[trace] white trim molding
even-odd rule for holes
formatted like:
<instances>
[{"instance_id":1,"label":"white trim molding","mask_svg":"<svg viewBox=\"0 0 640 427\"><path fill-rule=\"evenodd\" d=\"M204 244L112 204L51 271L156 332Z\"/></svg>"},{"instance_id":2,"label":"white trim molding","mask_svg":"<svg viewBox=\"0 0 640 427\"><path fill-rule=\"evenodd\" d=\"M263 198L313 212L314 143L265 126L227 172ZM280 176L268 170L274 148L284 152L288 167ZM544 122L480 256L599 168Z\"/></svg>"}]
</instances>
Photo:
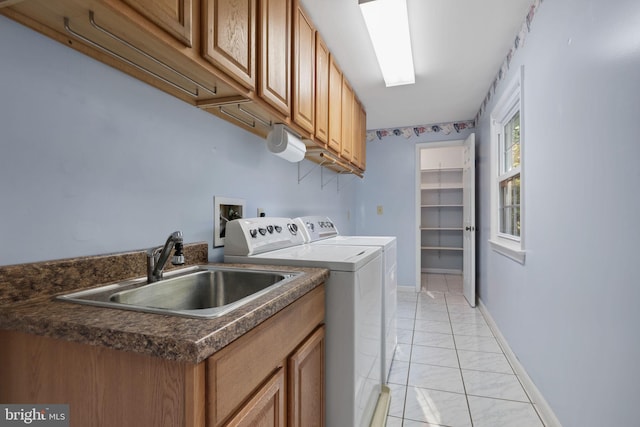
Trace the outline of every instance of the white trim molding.
<instances>
[{"instance_id":1,"label":"white trim molding","mask_svg":"<svg viewBox=\"0 0 640 427\"><path fill-rule=\"evenodd\" d=\"M506 87L491 114L491 162L490 166L491 174L490 207L491 217L489 242L492 250L522 264L525 263L526 205L525 199L526 187L525 181L526 155L526 144L524 98L524 65L519 70ZM519 235L513 236L502 233L500 229L500 205L499 200L500 182L500 140L505 122L509 117L513 115L515 110L520 112L520 163L518 171L520 178L520 225Z\"/></svg>"},{"instance_id":2,"label":"white trim molding","mask_svg":"<svg viewBox=\"0 0 640 427\"><path fill-rule=\"evenodd\" d=\"M513 260L521 264L525 264L526 251L522 250L519 246L513 245L509 245L497 240L489 239L489 243L492 250Z\"/></svg>"},{"instance_id":3,"label":"white trim molding","mask_svg":"<svg viewBox=\"0 0 640 427\"><path fill-rule=\"evenodd\" d=\"M546 427L562 427L560 422L543 396L527 373L515 354L510 347L507 341L500 331L498 327L483 302L482 299L478 298L478 306L505 355L512 367L517 377L522 385L543 422Z\"/></svg>"}]
</instances>

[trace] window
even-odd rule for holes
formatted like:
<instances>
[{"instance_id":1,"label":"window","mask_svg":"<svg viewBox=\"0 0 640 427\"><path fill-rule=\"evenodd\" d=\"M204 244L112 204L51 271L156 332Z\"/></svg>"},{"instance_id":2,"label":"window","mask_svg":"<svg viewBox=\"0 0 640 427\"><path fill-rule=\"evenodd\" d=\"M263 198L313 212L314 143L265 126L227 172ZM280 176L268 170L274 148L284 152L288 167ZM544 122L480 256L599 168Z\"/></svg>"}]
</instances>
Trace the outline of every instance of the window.
<instances>
[{"instance_id":1,"label":"window","mask_svg":"<svg viewBox=\"0 0 640 427\"><path fill-rule=\"evenodd\" d=\"M500 164L498 180L500 189L499 194L500 233L513 238L519 238L521 229L520 217L520 112L519 108L503 127L502 132L498 133L500 156Z\"/></svg>"},{"instance_id":2,"label":"window","mask_svg":"<svg viewBox=\"0 0 640 427\"><path fill-rule=\"evenodd\" d=\"M521 67L519 74L507 88L497 103L491 115L491 132L493 157L492 172L491 210L492 214L491 235L490 242L494 250L524 264L523 223L523 215L524 211L522 194L523 182L522 168L523 162L523 153L522 149L523 139L522 77L523 71Z\"/></svg>"}]
</instances>

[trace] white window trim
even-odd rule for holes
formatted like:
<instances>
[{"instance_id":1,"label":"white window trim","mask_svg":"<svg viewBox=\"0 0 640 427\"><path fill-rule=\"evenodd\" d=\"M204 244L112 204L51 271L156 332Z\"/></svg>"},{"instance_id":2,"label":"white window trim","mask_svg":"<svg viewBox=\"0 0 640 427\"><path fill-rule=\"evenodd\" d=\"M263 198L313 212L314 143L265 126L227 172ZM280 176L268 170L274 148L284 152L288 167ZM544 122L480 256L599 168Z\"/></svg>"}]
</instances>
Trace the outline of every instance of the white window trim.
<instances>
[{"instance_id":1,"label":"white window trim","mask_svg":"<svg viewBox=\"0 0 640 427\"><path fill-rule=\"evenodd\" d=\"M526 227L525 218L524 177L525 161L524 148L526 136L524 130L524 93L523 89L524 67L521 66L517 75L513 78L496 104L490 115L491 131L491 151L492 155L491 170L491 233L489 241L491 249L521 264L525 263L526 252L524 243ZM516 106L520 111L520 133L521 137L520 144L520 180L521 184L520 193L520 213L521 229L519 238L510 235L506 235L500 232L499 193L499 165L500 160L499 143L497 135L499 126L503 125L507 117L511 116Z\"/></svg>"}]
</instances>

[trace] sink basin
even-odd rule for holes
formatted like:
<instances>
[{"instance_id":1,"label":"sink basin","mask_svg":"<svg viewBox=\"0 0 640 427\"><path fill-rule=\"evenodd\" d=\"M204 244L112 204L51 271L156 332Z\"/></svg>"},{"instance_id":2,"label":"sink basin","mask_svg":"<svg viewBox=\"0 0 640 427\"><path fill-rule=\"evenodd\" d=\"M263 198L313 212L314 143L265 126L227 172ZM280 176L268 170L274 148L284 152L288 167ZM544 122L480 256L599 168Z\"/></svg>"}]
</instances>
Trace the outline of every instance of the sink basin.
<instances>
[{"instance_id":1,"label":"sink basin","mask_svg":"<svg viewBox=\"0 0 640 427\"><path fill-rule=\"evenodd\" d=\"M165 273L165 279L150 284L146 283L146 278L140 278L87 290L59 296L58 299L84 304L182 316L211 318L223 315L292 280L302 273L257 270L227 267L207 266L196 266Z\"/></svg>"}]
</instances>

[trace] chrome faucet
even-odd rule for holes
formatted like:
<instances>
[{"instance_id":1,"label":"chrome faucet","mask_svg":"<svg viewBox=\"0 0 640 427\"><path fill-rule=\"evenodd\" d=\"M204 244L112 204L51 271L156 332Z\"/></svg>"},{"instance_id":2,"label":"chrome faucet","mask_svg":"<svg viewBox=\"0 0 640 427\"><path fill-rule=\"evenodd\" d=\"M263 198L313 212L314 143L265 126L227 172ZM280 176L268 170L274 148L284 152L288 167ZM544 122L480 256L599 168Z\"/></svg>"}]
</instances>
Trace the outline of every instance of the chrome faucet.
<instances>
[{"instance_id":1,"label":"chrome faucet","mask_svg":"<svg viewBox=\"0 0 640 427\"><path fill-rule=\"evenodd\" d=\"M170 254L171 250L175 248L174 254L171 261L173 265L183 265L185 262L183 252L183 236L181 231L174 231L167 239L163 247L151 248L147 251L147 282L152 283L161 280L163 276L163 271Z\"/></svg>"}]
</instances>

